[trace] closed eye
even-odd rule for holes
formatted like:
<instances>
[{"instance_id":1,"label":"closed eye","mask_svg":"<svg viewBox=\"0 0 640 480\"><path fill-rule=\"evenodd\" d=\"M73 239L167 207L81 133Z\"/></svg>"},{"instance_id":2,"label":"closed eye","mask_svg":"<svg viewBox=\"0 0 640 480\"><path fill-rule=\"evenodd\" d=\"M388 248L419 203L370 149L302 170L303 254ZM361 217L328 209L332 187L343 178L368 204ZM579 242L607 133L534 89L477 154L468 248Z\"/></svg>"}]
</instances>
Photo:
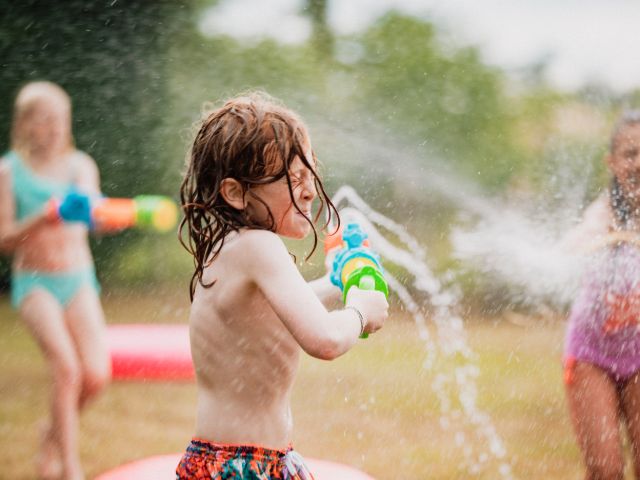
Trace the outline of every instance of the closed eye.
<instances>
[{"instance_id":1,"label":"closed eye","mask_svg":"<svg viewBox=\"0 0 640 480\"><path fill-rule=\"evenodd\" d=\"M625 150L624 153L625 158L630 159L634 159L638 154L638 149L634 148L633 149Z\"/></svg>"},{"instance_id":2,"label":"closed eye","mask_svg":"<svg viewBox=\"0 0 640 480\"><path fill-rule=\"evenodd\" d=\"M298 175L294 174L290 174L290 176L291 182L293 186L298 186L309 180L310 174L302 174Z\"/></svg>"}]
</instances>

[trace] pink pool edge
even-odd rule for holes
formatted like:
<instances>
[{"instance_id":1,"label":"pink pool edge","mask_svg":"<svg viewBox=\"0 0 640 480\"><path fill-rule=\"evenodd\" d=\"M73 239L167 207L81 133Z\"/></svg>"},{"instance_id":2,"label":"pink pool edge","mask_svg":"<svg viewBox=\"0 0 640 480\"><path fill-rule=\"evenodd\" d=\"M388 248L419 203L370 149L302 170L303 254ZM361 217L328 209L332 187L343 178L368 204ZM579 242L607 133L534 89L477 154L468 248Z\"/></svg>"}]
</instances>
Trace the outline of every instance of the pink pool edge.
<instances>
[{"instance_id":1,"label":"pink pool edge","mask_svg":"<svg viewBox=\"0 0 640 480\"><path fill-rule=\"evenodd\" d=\"M175 470L182 455L177 454L155 456L135 461L116 468L99 476L94 480L175 480ZM305 458L305 462L316 480L375 480L374 478L352 467L328 461Z\"/></svg>"},{"instance_id":2,"label":"pink pool edge","mask_svg":"<svg viewBox=\"0 0 640 480\"><path fill-rule=\"evenodd\" d=\"M112 324L107 327L107 342L112 365L112 376L114 380L190 381L194 379L194 371L191 357L188 326L181 324Z\"/></svg>"}]
</instances>

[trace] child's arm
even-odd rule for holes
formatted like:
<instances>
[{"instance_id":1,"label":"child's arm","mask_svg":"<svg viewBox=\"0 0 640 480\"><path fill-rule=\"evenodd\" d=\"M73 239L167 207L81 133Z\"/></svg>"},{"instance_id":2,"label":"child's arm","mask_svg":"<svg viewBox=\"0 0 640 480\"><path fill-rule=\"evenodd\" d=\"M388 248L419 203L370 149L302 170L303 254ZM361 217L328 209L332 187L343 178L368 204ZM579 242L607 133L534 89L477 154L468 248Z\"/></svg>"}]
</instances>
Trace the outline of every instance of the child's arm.
<instances>
[{"instance_id":1,"label":"child's arm","mask_svg":"<svg viewBox=\"0 0 640 480\"><path fill-rule=\"evenodd\" d=\"M99 170L94 159L83 152L79 152L78 159L78 170L76 180L76 186L81 193L89 196L90 202L102 196L100 185L100 175ZM114 228L103 224L98 220L92 218L90 225L92 233L98 235L108 233L115 233L120 231L124 228ZM91 217L90 211L86 217Z\"/></svg>"},{"instance_id":2,"label":"child's arm","mask_svg":"<svg viewBox=\"0 0 640 480\"><path fill-rule=\"evenodd\" d=\"M312 288L324 306L328 309L334 309L343 306L342 301L342 291L331 282L331 274L335 257L336 250L325 252L325 257L324 264L326 272L325 275L309 282L309 284Z\"/></svg>"},{"instance_id":3,"label":"child's arm","mask_svg":"<svg viewBox=\"0 0 640 480\"><path fill-rule=\"evenodd\" d=\"M578 254L586 252L595 246L603 237L607 235L611 221L611 215L607 195L601 195L587 207L580 222L565 234L560 243L562 249L568 252Z\"/></svg>"},{"instance_id":4,"label":"child's arm","mask_svg":"<svg viewBox=\"0 0 640 480\"><path fill-rule=\"evenodd\" d=\"M45 209L41 212L34 215L21 222L15 222L15 204L12 185L11 170L9 164L6 161L0 162L0 251L7 253L11 253L31 234L43 226L58 222L57 217L51 209Z\"/></svg>"},{"instance_id":5,"label":"child's arm","mask_svg":"<svg viewBox=\"0 0 640 480\"><path fill-rule=\"evenodd\" d=\"M335 308L341 305L342 293L339 288L332 283L330 279L330 270L324 276L308 282L311 287L323 305L328 309Z\"/></svg>"},{"instance_id":6,"label":"child's arm","mask_svg":"<svg viewBox=\"0 0 640 480\"><path fill-rule=\"evenodd\" d=\"M388 304L383 293L375 291L366 291L353 288L347 300L347 307L354 307L328 312L311 286L304 280L291 258L282 240L276 235L267 231L252 230L244 233L243 240L246 244L242 250L246 253L241 260L250 277L264 295L275 312L305 352L312 356L323 359L333 359L348 351L357 341L362 329L368 333L377 331L382 325L387 316Z\"/></svg>"}]
</instances>

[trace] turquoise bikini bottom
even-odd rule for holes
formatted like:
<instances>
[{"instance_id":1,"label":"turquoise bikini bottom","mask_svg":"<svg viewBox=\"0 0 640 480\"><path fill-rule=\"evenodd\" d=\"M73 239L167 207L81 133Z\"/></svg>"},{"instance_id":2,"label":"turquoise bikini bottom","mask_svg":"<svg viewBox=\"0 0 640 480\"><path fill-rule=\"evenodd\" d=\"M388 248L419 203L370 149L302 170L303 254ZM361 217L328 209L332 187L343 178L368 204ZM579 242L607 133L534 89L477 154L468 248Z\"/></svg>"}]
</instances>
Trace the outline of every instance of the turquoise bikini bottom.
<instances>
[{"instance_id":1,"label":"turquoise bikini bottom","mask_svg":"<svg viewBox=\"0 0 640 480\"><path fill-rule=\"evenodd\" d=\"M61 306L66 307L82 286L89 285L94 288L98 294L100 291L100 286L97 280L93 267L89 267L81 270L66 272L54 272L56 273L33 271L21 271L13 272L12 278L11 301L14 308L18 309L26 296L36 289L42 289L52 294L57 300Z\"/></svg>"}]
</instances>

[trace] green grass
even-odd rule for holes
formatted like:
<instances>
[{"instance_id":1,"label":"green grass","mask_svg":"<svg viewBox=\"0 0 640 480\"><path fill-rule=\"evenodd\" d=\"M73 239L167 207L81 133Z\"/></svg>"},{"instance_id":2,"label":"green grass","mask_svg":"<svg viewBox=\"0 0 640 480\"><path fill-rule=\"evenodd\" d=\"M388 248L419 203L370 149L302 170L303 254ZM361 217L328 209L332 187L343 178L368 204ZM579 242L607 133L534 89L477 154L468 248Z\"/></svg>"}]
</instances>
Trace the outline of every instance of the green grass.
<instances>
[{"instance_id":1,"label":"green grass","mask_svg":"<svg viewBox=\"0 0 640 480\"><path fill-rule=\"evenodd\" d=\"M332 363L304 357L293 396L295 426L294 443L302 455L347 463L365 471L380 480L415 479L467 479L463 449L470 445L477 452L486 451L486 441L477 436L470 423L452 413L452 427L445 431L440 425L440 407L431 385L438 372L449 374L460 361L438 359L432 372L421 368L426 352L413 324L403 317L393 316L383 330ZM526 327L504 322L474 321L467 324L467 335L479 367L477 404L489 415L507 450L506 459L512 466L516 479L581 479L583 471L564 403L560 361L564 324L559 321L531 321ZM83 415L81 425L81 456L89 478L129 461L151 455L181 452L191 436L194 422L196 391L192 383L125 383L114 383ZM4 299L0 304L0 448L3 478L20 479L33 478L38 425L47 412L47 372L39 351ZM162 304L154 297L130 294L104 295L105 308L109 323L148 322L187 322L188 308L184 292L162 296ZM489 460L476 478L499 479L497 460ZM461 445L456 444L456 434L464 433L467 440Z\"/></svg>"}]
</instances>

